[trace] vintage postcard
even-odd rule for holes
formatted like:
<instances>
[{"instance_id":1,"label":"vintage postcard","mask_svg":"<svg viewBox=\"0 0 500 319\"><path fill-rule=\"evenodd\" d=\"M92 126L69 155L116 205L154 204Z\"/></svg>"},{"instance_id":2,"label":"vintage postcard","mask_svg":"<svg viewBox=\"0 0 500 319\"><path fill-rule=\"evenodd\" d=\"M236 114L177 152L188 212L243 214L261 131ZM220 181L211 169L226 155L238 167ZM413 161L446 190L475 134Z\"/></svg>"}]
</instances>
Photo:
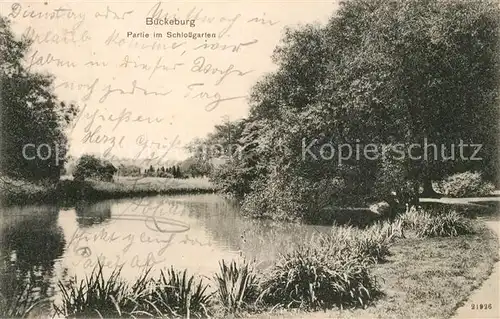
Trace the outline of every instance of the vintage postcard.
<instances>
[{"instance_id":1,"label":"vintage postcard","mask_svg":"<svg viewBox=\"0 0 500 319\"><path fill-rule=\"evenodd\" d=\"M0 318L499 318L500 102L500 5L494 0L331 0L244 0L150 1L2 0L0 4Z\"/></svg>"}]
</instances>

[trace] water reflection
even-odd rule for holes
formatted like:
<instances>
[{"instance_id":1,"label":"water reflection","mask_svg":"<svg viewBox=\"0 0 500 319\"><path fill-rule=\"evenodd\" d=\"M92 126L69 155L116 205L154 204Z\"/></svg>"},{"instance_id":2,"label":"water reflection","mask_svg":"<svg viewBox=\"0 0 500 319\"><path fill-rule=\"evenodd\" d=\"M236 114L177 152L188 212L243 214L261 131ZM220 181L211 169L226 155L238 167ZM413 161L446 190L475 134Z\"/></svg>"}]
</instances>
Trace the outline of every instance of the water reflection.
<instances>
[{"instance_id":1,"label":"water reflection","mask_svg":"<svg viewBox=\"0 0 500 319\"><path fill-rule=\"evenodd\" d=\"M55 287L53 280L56 261L63 255L65 240L62 230L57 224L59 210L54 207L26 207L22 208L11 208L6 211L2 211L0 217L0 292L7 304L13 304L16 298L23 292L28 283L33 290L29 292L34 297L45 298L53 296Z\"/></svg>"},{"instance_id":2,"label":"water reflection","mask_svg":"<svg viewBox=\"0 0 500 319\"><path fill-rule=\"evenodd\" d=\"M166 205L182 205L187 216L194 218L200 223L216 244L224 249L234 251L248 260L256 260L262 268L268 267L280 254L291 250L311 237L317 234L329 231L329 227L309 225L302 225L245 218L241 216L237 205L233 202L214 195L200 195L193 199L188 199L182 196L170 198Z\"/></svg>"},{"instance_id":3,"label":"water reflection","mask_svg":"<svg viewBox=\"0 0 500 319\"><path fill-rule=\"evenodd\" d=\"M76 204L75 209L78 225L81 227L89 227L94 225L99 224L111 218L111 201L105 201L103 202L95 203L81 202Z\"/></svg>"},{"instance_id":4,"label":"water reflection","mask_svg":"<svg viewBox=\"0 0 500 319\"><path fill-rule=\"evenodd\" d=\"M12 299L16 292L16 288L29 281L35 283L37 294L44 296L53 296L57 300L57 280L66 281L75 275L80 279L91 272L99 260L110 273L117 266L122 267L122 276L131 281L138 277L143 269L153 267L151 275L155 276L160 270L171 266L201 275L211 276L218 268L218 262L222 259L230 260L243 257L260 262L260 267L267 267L281 253L304 241L315 233L325 231L329 228L280 223L242 218L235 204L215 195L166 196L102 201L98 203L80 203L73 208L64 210L51 206L43 206L27 208L8 208L0 211L0 268L0 292ZM151 225L163 221L182 227L168 228L156 228Z\"/></svg>"}]
</instances>

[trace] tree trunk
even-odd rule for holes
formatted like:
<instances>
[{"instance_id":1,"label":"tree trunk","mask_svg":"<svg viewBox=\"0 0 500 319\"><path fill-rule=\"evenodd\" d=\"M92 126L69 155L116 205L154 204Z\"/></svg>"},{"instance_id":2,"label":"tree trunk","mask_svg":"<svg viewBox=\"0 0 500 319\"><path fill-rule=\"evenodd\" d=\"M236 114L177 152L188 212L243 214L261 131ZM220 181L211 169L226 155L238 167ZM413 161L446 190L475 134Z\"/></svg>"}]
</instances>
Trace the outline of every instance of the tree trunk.
<instances>
[{"instance_id":1,"label":"tree trunk","mask_svg":"<svg viewBox=\"0 0 500 319\"><path fill-rule=\"evenodd\" d=\"M432 184L432 180L428 177L425 177L423 181L423 191L421 195L421 197L435 198L439 198L440 196L433 188Z\"/></svg>"}]
</instances>

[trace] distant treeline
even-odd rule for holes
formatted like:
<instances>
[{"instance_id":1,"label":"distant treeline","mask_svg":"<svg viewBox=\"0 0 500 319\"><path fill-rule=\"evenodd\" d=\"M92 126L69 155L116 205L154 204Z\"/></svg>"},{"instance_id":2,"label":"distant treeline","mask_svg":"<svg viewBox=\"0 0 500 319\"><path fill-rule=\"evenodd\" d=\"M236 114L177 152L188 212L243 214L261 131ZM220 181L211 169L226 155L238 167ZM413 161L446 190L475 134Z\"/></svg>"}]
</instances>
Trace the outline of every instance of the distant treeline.
<instances>
[{"instance_id":1,"label":"distant treeline","mask_svg":"<svg viewBox=\"0 0 500 319\"><path fill-rule=\"evenodd\" d=\"M137 165L129 164L119 164L117 167L117 175L122 176L132 176L136 177L141 176L170 178L178 178L199 177L208 176L210 167L206 168L195 161L191 158L189 158L176 165L168 166L164 165L160 166L161 165L156 166L150 165L149 168L143 168Z\"/></svg>"},{"instance_id":2,"label":"distant treeline","mask_svg":"<svg viewBox=\"0 0 500 319\"><path fill-rule=\"evenodd\" d=\"M191 175L183 171L179 165L167 166L154 166L152 165L148 168L142 168L136 165L119 164L117 167L116 175L121 176L131 176L136 177L140 176L149 177L177 178L186 178Z\"/></svg>"},{"instance_id":3,"label":"distant treeline","mask_svg":"<svg viewBox=\"0 0 500 319\"><path fill-rule=\"evenodd\" d=\"M179 166L173 165L175 166L167 167L163 166L154 168L152 165L148 168L143 170L143 171L139 168L138 167L140 175L146 176L159 177L163 177L167 178L169 177L178 178L182 178L187 177L181 170Z\"/></svg>"},{"instance_id":4,"label":"distant treeline","mask_svg":"<svg viewBox=\"0 0 500 319\"><path fill-rule=\"evenodd\" d=\"M77 179L83 180L88 178L106 181L113 181L113 176L152 177L175 178L186 178L193 175L181 169L180 165L166 166L159 166L155 167L151 165L147 168L142 168L136 165L122 163L117 165L110 162L89 154L83 154L77 161L75 166L70 170L74 178Z\"/></svg>"}]
</instances>

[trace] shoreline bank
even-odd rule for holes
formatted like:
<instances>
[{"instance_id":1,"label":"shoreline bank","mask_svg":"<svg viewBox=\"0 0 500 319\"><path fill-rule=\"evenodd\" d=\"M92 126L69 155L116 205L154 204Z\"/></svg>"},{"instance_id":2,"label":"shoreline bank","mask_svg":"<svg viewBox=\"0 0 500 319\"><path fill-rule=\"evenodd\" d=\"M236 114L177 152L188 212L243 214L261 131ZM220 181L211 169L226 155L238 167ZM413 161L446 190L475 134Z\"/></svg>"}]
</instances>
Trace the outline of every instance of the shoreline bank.
<instances>
[{"instance_id":1,"label":"shoreline bank","mask_svg":"<svg viewBox=\"0 0 500 319\"><path fill-rule=\"evenodd\" d=\"M108 182L91 180L87 181L61 180L56 184L39 184L26 181L14 180L2 177L0 179L0 205L5 206L10 206L24 204L38 204L71 203L79 201L98 201L103 200L145 196L168 195L177 195L200 194L214 193L218 190L206 179L187 179L153 178L149 177L141 178L120 178L113 182Z\"/></svg>"}]
</instances>

